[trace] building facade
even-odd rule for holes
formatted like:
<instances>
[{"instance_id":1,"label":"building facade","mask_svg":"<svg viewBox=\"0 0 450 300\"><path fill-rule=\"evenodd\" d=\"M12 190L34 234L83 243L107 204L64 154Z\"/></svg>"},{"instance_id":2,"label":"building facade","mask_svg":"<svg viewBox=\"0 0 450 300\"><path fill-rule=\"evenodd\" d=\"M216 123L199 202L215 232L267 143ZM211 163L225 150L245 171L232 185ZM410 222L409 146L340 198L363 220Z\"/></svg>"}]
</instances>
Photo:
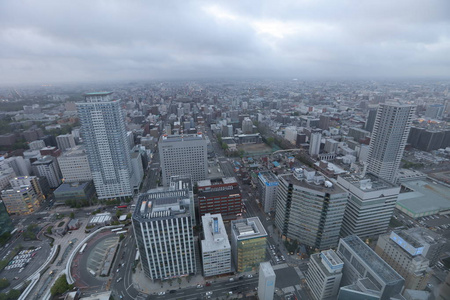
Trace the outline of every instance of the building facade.
<instances>
[{"instance_id":1,"label":"building facade","mask_svg":"<svg viewBox=\"0 0 450 300\"><path fill-rule=\"evenodd\" d=\"M277 196L275 223L283 238L298 240L301 243L314 248L321 249L328 249L337 245L339 240L339 234L347 200L347 192L339 187L334 185L321 174L313 170L297 168L292 174L280 175Z\"/></svg>"},{"instance_id":2,"label":"building facade","mask_svg":"<svg viewBox=\"0 0 450 300\"><path fill-rule=\"evenodd\" d=\"M187 190L160 190L156 189L140 195L133 216L133 226L143 269L146 276L153 280L163 280L188 275L192 275L196 273L196 266L194 242L194 238L192 226L192 217L190 213L191 199Z\"/></svg>"},{"instance_id":3,"label":"building facade","mask_svg":"<svg viewBox=\"0 0 450 300\"><path fill-rule=\"evenodd\" d=\"M413 118L415 115L415 106L392 104L380 104L377 113L371 138L368 159L368 171L389 182L395 182L396 175L400 164L407 141Z\"/></svg>"},{"instance_id":4,"label":"building facade","mask_svg":"<svg viewBox=\"0 0 450 300\"><path fill-rule=\"evenodd\" d=\"M391 267L381 258L365 243L355 235L351 235L341 239L340 240L337 253L344 263L341 285L345 290L341 289L338 299L374 299L387 300L394 296L399 295L403 289L405 280ZM359 298L350 297L351 294L359 294ZM341 294L348 295L346 298ZM360 298L362 293L364 298Z\"/></svg>"},{"instance_id":5,"label":"building facade","mask_svg":"<svg viewBox=\"0 0 450 300\"><path fill-rule=\"evenodd\" d=\"M7 210L10 215L24 215L32 213L36 211L40 206L40 200L31 185L25 185L18 188L10 189L1 191L1 198Z\"/></svg>"},{"instance_id":6,"label":"building facade","mask_svg":"<svg viewBox=\"0 0 450 300\"><path fill-rule=\"evenodd\" d=\"M213 214L221 214L224 220L229 220L236 219L236 217L242 213L242 198L238 183L235 177L227 177L225 178L220 178L208 180L202 180L197 183L198 191L199 215L202 216L208 213Z\"/></svg>"},{"instance_id":7,"label":"building facade","mask_svg":"<svg viewBox=\"0 0 450 300\"><path fill-rule=\"evenodd\" d=\"M75 147L75 140L72 134L63 134L65 135L60 135L56 137L57 147L62 151L66 151L67 149Z\"/></svg>"},{"instance_id":8,"label":"building facade","mask_svg":"<svg viewBox=\"0 0 450 300\"><path fill-rule=\"evenodd\" d=\"M35 175L43 177L47 179L50 188L57 188L61 183L62 176L58 165L55 157L47 155L42 157L35 161L32 165L32 169Z\"/></svg>"},{"instance_id":9,"label":"building facade","mask_svg":"<svg viewBox=\"0 0 450 300\"><path fill-rule=\"evenodd\" d=\"M317 156L320 152L320 147L322 135L320 132L315 132L311 133L309 144L309 154L312 156Z\"/></svg>"},{"instance_id":10,"label":"building facade","mask_svg":"<svg viewBox=\"0 0 450 300\"><path fill-rule=\"evenodd\" d=\"M258 174L258 188L262 205L265 213L275 212L276 202L277 189L279 184L278 179L274 174L268 171L263 171Z\"/></svg>"},{"instance_id":11,"label":"building facade","mask_svg":"<svg viewBox=\"0 0 450 300\"><path fill-rule=\"evenodd\" d=\"M338 295L340 283L342 278L343 262L333 250L327 250L311 255L306 276L306 281L310 290L315 300L333 299Z\"/></svg>"},{"instance_id":12,"label":"building facade","mask_svg":"<svg viewBox=\"0 0 450 300\"><path fill-rule=\"evenodd\" d=\"M207 149L207 142L203 134L199 133L198 134L182 135L165 135L161 136L158 146L161 164L163 185L168 187L171 176L190 174L194 183L195 182L206 179L208 174Z\"/></svg>"},{"instance_id":13,"label":"building facade","mask_svg":"<svg viewBox=\"0 0 450 300\"><path fill-rule=\"evenodd\" d=\"M203 267L203 275L207 277L230 273L231 271L231 248L222 218L220 214L207 214L202 217L203 232L204 238L201 242L202 259Z\"/></svg>"},{"instance_id":14,"label":"building facade","mask_svg":"<svg viewBox=\"0 0 450 300\"><path fill-rule=\"evenodd\" d=\"M132 176L132 171L128 141L126 137L125 123L120 100L114 100L111 95L111 91L102 93L91 93L85 94L85 102L77 104L78 113L81 123L82 136L85 144L92 176L97 193L99 199L105 199L120 198L132 196L133 193L130 181Z\"/></svg>"},{"instance_id":15,"label":"building facade","mask_svg":"<svg viewBox=\"0 0 450 300\"><path fill-rule=\"evenodd\" d=\"M231 238L232 252L237 272L248 272L256 270L261 262L265 261L266 257L266 242L267 234L258 217L244 219L231 221Z\"/></svg>"},{"instance_id":16,"label":"building facade","mask_svg":"<svg viewBox=\"0 0 450 300\"><path fill-rule=\"evenodd\" d=\"M85 150L83 146L77 146L65 152L59 157L58 156L58 161L64 182L70 183L74 182L78 182L89 181L93 179L87 155Z\"/></svg>"},{"instance_id":17,"label":"building facade","mask_svg":"<svg viewBox=\"0 0 450 300\"><path fill-rule=\"evenodd\" d=\"M261 300L271 300L274 298L276 278L276 275L274 271L270 262L261 262L259 269L258 292L258 298Z\"/></svg>"},{"instance_id":18,"label":"building facade","mask_svg":"<svg viewBox=\"0 0 450 300\"><path fill-rule=\"evenodd\" d=\"M390 234L380 235L376 245L375 252L405 279L405 289L424 290L432 274L432 271L429 267L429 260L425 258L422 254L425 247L421 242L408 235L405 231L400 230L396 231L392 231Z\"/></svg>"},{"instance_id":19,"label":"building facade","mask_svg":"<svg viewBox=\"0 0 450 300\"><path fill-rule=\"evenodd\" d=\"M341 236L356 235L363 239L376 236L383 234L387 231L395 206L401 188L392 184L368 172L362 179L351 175L338 176L337 182L339 186L348 192L348 202L345 211L342 227Z\"/></svg>"}]
</instances>

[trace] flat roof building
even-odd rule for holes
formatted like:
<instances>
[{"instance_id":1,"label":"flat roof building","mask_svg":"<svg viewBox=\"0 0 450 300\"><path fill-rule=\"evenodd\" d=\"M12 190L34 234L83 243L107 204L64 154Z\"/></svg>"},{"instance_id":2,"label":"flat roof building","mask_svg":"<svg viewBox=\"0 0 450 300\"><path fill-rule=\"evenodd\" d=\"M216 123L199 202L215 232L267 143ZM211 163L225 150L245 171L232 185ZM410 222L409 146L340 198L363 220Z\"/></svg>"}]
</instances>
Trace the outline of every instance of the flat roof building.
<instances>
[{"instance_id":1,"label":"flat roof building","mask_svg":"<svg viewBox=\"0 0 450 300\"><path fill-rule=\"evenodd\" d=\"M333 250L327 250L311 255L306 276L306 281L310 289L315 300L331 299L336 297L338 295L340 283L342 278L343 262Z\"/></svg>"},{"instance_id":2,"label":"flat roof building","mask_svg":"<svg viewBox=\"0 0 450 300\"><path fill-rule=\"evenodd\" d=\"M79 182L92 180L92 175L86 151L83 146L77 146L73 148L67 149L67 151L57 158L58 162L64 181L69 183L74 182Z\"/></svg>"},{"instance_id":3,"label":"flat roof building","mask_svg":"<svg viewBox=\"0 0 450 300\"><path fill-rule=\"evenodd\" d=\"M305 245L319 249L327 249L337 246L346 204L347 202L347 192L338 186L333 184L324 176L314 170L298 168L296 168L292 174L284 174L279 176L279 182L276 207L275 223L284 238L294 239Z\"/></svg>"},{"instance_id":4,"label":"flat roof building","mask_svg":"<svg viewBox=\"0 0 450 300\"><path fill-rule=\"evenodd\" d=\"M206 277L214 276L231 272L231 248L222 218L220 214L207 214L202 217L203 232L204 238L201 243L203 270L203 275Z\"/></svg>"},{"instance_id":5,"label":"flat roof building","mask_svg":"<svg viewBox=\"0 0 450 300\"><path fill-rule=\"evenodd\" d=\"M236 267L237 272L247 272L254 271L258 268L260 263L266 259L266 242L267 234L263 226L258 217L244 219L231 221L231 241L233 257Z\"/></svg>"},{"instance_id":6,"label":"flat roof building","mask_svg":"<svg viewBox=\"0 0 450 300\"><path fill-rule=\"evenodd\" d=\"M262 205L265 213L275 212L276 203L276 199L277 189L279 184L278 179L272 172L267 171L263 171L258 174L258 187L260 195Z\"/></svg>"},{"instance_id":7,"label":"flat roof building","mask_svg":"<svg viewBox=\"0 0 450 300\"><path fill-rule=\"evenodd\" d=\"M356 235L351 235L340 239L337 253L344 263L341 285L344 286L344 291L340 291L339 299L352 299L343 297L341 293L345 294L352 290L359 293L364 293L368 296L364 299L377 299L386 300L401 293L403 289L405 281L401 276Z\"/></svg>"},{"instance_id":8,"label":"flat roof building","mask_svg":"<svg viewBox=\"0 0 450 300\"><path fill-rule=\"evenodd\" d=\"M339 186L348 192L348 200L342 225L341 236L356 235L363 239L376 236L383 234L387 231L394 210L398 195L400 191L400 187L395 185L372 174L368 173L361 177L352 175L339 175L337 181Z\"/></svg>"},{"instance_id":9,"label":"flat roof building","mask_svg":"<svg viewBox=\"0 0 450 300\"><path fill-rule=\"evenodd\" d=\"M192 203L188 189L175 190L165 189L155 189L139 196L133 216L133 226L143 268L146 276L153 280L163 280L186 275L192 275L196 273L196 266L192 217L190 212Z\"/></svg>"},{"instance_id":10,"label":"flat roof building","mask_svg":"<svg viewBox=\"0 0 450 300\"><path fill-rule=\"evenodd\" d=\"M258 293L258 298L261 300L271 300L274 298L276 278L276 275L270 262L261 262L260 265L259 270Z\"/></svg>"},{"instance_id":11,"label":"flat roof building","mask_svg":"<svg viewBox=\"0 0 450 300\"><path fill-rule=\"evenodd\" d=\"M206 179L208 173L207 150L207 141L202 133L197 134L175 135L162 135L159 141L158 146L160 156L162 172L162 180L164 186L168 186L170 181L171 176L190 174L194 183L195 182Z\"/></svg>"}]
</instances>

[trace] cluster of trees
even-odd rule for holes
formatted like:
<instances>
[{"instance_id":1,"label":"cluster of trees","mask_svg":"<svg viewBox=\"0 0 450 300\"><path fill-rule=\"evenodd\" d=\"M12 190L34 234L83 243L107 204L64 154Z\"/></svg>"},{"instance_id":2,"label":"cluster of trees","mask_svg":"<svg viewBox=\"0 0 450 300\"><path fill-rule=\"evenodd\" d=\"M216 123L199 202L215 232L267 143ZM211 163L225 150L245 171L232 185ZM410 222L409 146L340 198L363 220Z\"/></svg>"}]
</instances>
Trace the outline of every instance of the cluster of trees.
<instances>
[{"instance_id":1,"label":"cluster of trees","mask_svg":"<svg viewBox=\"0 0 450 300\"><path fill-rule=\"evenodd\" d=\"M84 199L69 199L65 201L65 205L68 206L69 206L72 208L77 208L86 207L91 205L88 200Z\"/></svg>"},{"instance_id":2,"label":"cluster of trees","mask_svg":"<svg viewBox=\"0 0 450 300\"><path fill-rule=\"evenodd\" d=\"M68 284L65 273L56 280L54 285L52 286L50 291L52 296L61 295L67 291L73 289L73 285L69 284Z\"/></svg>"},{"instance_id":3,"label":"cluster of trees","mask_svg":"<svg viewBox=\"0 0 450 300\"><path fill-rule=\"evenodd\" d=\"M7 293L0 293L0 300L15 300L19 298L22 292L19 290L12 289Z\"/></svg>"},{"instance_id":4,"label":"cluster of trees","mask_svg":"<svg viewBox=\"0 0 450 300\"><path fill-rule=\"evenodd\" d=\"M0 245L2 246L10 239L11 235L11 233L9 232L5 232L1 235L0 236Z\"/></svg>"},{"instance_id":5,"label":"cluster of trees","mask_svg":"<svg viewBox=\"0 0 450 300\"><path fill-rule=\"evenodd\" d=\"M36 238L36 232L38 227L37 224L31 223L33 224L28 225L27 229L23 232L23 236L24 240L35 240Z\"/></svg>"}]
</instances>

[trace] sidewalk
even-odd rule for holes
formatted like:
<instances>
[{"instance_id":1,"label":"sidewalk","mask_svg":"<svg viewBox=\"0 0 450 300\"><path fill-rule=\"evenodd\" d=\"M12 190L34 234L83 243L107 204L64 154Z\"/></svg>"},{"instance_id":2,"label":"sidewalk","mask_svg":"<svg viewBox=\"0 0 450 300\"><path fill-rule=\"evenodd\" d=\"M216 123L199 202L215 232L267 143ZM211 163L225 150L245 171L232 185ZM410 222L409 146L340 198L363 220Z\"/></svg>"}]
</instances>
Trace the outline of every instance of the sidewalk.
<instances>
[{"instance_id":1,"label":"sidewalk","mask_svg":"<svg viewBox=\"0 0 450 300\"><path fill-rule=\"evenodd\" d=\"M194 287L198 285L198 284L205 285L206 283L204 279L201 275L189 276L178 279L168 280L163 281L157 280L158 281L153 281L146 276L140 264L136 267L136 272L132 276L134 287L139 291L146 294L157 294L160 292L167 292L171 290L175 290L182 289L190 287Z\"/></svg>"}]
</instances>

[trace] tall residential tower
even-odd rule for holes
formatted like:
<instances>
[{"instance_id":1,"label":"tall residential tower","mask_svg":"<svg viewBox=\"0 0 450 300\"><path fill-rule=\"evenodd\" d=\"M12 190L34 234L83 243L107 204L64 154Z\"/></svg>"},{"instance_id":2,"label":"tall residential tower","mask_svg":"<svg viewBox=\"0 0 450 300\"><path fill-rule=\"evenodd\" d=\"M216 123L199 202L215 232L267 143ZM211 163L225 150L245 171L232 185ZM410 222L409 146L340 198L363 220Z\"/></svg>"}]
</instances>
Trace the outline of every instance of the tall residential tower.
<instances>
[{"instance_id":1,"label":"tall residential tower","mask_svg":"<svg viewBox=\"0 0 450 300\"><path fill-rule=\"evenodd\" d=\"M77 103L78 115L80 119L83 138L86 146L86 150L94 183L99 199L106 199L127 197L132 195L132 188L130 182L132 174L129 146L126 136L125 123L124 116L120 104L120 100L115 100L111 97L112 92L101 92L97 93L89 93L85 94L86 102L81 103Z\"/></svg>"},{"instance_id":2,"label":"tall residential tower","mask_svg":"<svg viewBox=\"0 0 450 300\"><path fill-rule=\"evenodd\" d=\"M396 178L396 174L400 164L408 137L415 111L415 106L395 104L380 104L376 116L374 127L371 137L368 160L368 171L390 182L394 182Z\"/></svg>"}]
</instances>

